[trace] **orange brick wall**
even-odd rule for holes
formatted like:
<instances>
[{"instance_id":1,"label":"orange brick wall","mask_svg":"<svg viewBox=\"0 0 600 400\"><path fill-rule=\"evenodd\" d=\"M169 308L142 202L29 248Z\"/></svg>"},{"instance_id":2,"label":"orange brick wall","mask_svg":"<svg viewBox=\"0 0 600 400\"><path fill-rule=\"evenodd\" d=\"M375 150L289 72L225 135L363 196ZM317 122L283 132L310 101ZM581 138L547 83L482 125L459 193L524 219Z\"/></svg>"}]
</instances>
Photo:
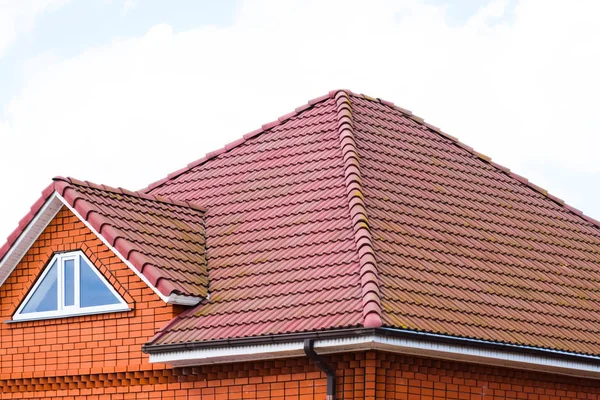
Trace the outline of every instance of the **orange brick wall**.
<instances>
[{"instance_id":1,"label":"orange brick wall","mask_svg":"<svg viewBox=\"0 0 600 400\"><path fill-rule=\"evenodd\" d=\"M174 316L178 310L166 305L146 284L117 257L81 222L67 209L63 208L36 241L0 289L0 322L8 321L52 256L54 252L81 249L101 272L115 287L133 310L125 312L15 323L0 323L0 379L109 372L124 368L151 369L158 367L148 364L148 356L141 352L141 346Z\"/></svg>"},{"instance_id":2,"label":"orange brick wall","mask_svg":"<svg viewBox=\"0 0 600 400\"><path fill-rule=\"evenodd\" d=\"M51 379L20 379L0 382L0 399L40 398L101 400L144 399L194 399L217 400L249 399L294 400L325 400L326 376L316 369L306 357L290 359L138 372L122 372L74 376ZM521 399L526 400L563 400L600 399L600 388L597 381L545 374L410 357L372 351L331 356L328 361L337 367L338 399L363 399L444 400L448 399L491 400Z\"/></svg>"}]
</instances>

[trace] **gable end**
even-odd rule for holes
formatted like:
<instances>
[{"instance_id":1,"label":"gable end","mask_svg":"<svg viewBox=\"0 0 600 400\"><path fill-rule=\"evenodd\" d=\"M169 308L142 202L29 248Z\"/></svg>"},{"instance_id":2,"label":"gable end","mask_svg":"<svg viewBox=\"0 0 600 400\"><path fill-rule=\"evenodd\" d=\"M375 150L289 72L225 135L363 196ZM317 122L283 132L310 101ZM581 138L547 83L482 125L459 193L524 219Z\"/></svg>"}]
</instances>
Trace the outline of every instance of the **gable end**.
<instances>
[{"instance_id":1,"label":"gable end","mask_svg":"<svg viewBox=\"0 0 600 400\"><path fill-rule=\"evenodd\" d=\"M193 296L179 293L177 289L167 280L163 279L162 271L154 266L144 269L148 263L148 259L128 242L124 238L120 231L107 224L107 219L91 208L91 204L76 194L76 190L71 181L64 178L59 178L42 192L42 197L34 204L26 217L22 219L17 228L9 237L7 242L0 250L0 286L2 285L35 241L62 207L67 208L150 288L166 303L188 306L195 305L201 300L203 296ZM149 196L144 196L146 201L152 201L159 204L164 203L166 207L185 207L191 210L190 213L203 213L189 204L176 204ZM96 186L102 190L114 193L110 188ZM72 201L67 200L62 194L67 194ZM113 237L107 237L104 233L111 233ZM141 265L134 265L136 260L140 261ZM132 196L137 195L131 191Z\"/></svg>"}]
</instances>

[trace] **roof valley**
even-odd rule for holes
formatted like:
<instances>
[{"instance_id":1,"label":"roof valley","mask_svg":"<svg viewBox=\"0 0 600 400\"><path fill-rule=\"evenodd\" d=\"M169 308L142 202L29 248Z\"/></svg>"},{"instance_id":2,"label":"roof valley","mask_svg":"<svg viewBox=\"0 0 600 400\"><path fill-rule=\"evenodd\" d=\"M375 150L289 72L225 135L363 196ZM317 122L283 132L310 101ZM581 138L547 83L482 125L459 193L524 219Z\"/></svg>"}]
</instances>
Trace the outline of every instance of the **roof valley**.
<instances>
[{"instance_id":1,"label":"roof valley","mask_svg":"<svg viewBox=\"0 0 600 400\"><path fill-rule=\"evenodd\" d=\"M362 295L363 319L363 325L368 328L382 327L380 291L377 267L368 220L368 216L364 199L357 146L354 137L354 128L350 98L345 91L338 91L335 95L337 110L337 124L344 166L345 183L347 193L350 216L354 233L354 238L359 258Z\"/></svg>"}]
</instances>

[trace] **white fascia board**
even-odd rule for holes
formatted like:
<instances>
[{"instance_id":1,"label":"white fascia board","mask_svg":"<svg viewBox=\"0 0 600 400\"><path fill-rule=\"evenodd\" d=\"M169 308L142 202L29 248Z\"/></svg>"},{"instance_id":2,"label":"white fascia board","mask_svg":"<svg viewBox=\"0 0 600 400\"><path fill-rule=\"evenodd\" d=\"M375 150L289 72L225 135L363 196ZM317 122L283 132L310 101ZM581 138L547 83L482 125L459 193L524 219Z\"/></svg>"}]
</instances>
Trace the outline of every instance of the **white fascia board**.
<instances>
[{"instance_id":1,"label":"white fascia board","mask_svg":"<svg viewBox=\"0 0 600 400\"><path fill-rule=\"evenodd\" d=\"M194 349L150 354L150 363L164 363L176 366L186 366L248 361L304 356L304 341L291 341L287 342L259 345L253 345ZM314 342L314 348L321 354L338 353L348 351L354 351L358 349L357 345L363 344L363 351L372 348L372 337L362 337L360 338L346 338L319 340ZM358 339L366 341L360 343Z\"/></svg>"},{"instance_id":2,"label":"white fascia board","mask_svg":"<svg viewBox=\"0 0 600 400\"><path fill-rule=\"evenodd\" d=\"M176 294L172 294L168 296L166 301L168 304L172 304L188 306L194 306L198 304L202 299L198 297L192 296L180 295Z\"/></svg>"},{"instance_id":3,"label":"white fascia board","mask_svg":"<svg viewBox=\"0 0 600 400\"><path fill-rule=\"evenodd\" d=\"M18 238L8 251L0 263L0 286L2 286L8 277L47 226L54 218L63 205L63 201L55 191L46 201Z\"/></svg>"},{"instance_id":4,"label":"white fascia board","mask_svg":"<svg viewBox=\"0 0 600 400\"><path fill-rule=\"evenodd\" d=\"M369 350L376 350L417 356L519 369L553 373L581 377L600 379L600 359L590 358L589 362L584 360L567 359L551 355L531 354L509 350L498 350L462 344L452 344L429 340L401 338L377 335L370 336L315 340L314 347L319 354L327 354ZM282 343L214 348L196 349L150 354L150 363L165 363L177 367L283 358L304 356L302 340Z\"/></svg>"},{"instance_id":5,"label":"white fascia board","mask_svg":"<svg viewBox=\"0 0 600 400\"><path fill-rule=\"evenodd\" d=\"M589 377L600 379L600 359L589 357L582 357L580 361L573 358L567 359L551 352L546 355L539 354L540 352L533 353L518 352L510 349L502 350L469 345L467 340L464 344L452 344L433 341L391 337L377 337L375 343L375 349L385 351L457 361L536 371L555 373L583 377Z\"/></svg>"},{"instance_id":6,"label":"white fascia board","mask_svg":"<svg viewBox=\"0 0 600 400\"><path fill-rule=\"evenodd\" d=\"M201 365L245 361L261 360L292 357L303 355L303 347L304 345L302 341L296 341L283 343L264 345L256 345L214 348L199 349L176 351L150 354L150 363L164 363L176 366L184 366Z\"/></svg>"},{"instance_id":7,"label":"white fascia board","mask_svg":"<svg viewBox=\"0 0 600 400\"><path fill-rule=\"evenodd\" d=\"M78 219L84 223L87 228L91 231L124 263L158 295L165 303L189 306L198 304L203 299L199 297L175 295L165 296L153 285L149 282L147 278L138 270L119 252L90 224L79 214L77 210L68 203L62 196L55 192L55 194L60 200Z\"/></svg>"}]
</instances>

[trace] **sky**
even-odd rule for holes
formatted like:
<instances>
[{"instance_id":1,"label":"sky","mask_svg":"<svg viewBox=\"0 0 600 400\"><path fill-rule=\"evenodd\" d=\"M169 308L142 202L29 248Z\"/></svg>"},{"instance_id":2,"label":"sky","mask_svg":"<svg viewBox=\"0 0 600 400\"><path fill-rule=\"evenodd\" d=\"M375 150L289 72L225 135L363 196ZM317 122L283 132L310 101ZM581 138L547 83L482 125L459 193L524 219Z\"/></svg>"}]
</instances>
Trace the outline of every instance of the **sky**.
<instances>
[{"instance_id":1,"label":"sky","mask_svg":"<svg viewBox=\"0 0 600 400\"><path fill-rule=\"evenodd\" d=\"M559 1L551 0L375 0L365 1L341 0L227 0L213 1L191 0L0 0L0 235L5 239L55 176L60 175L137 190L332 89L344 88L388 100L409 110L595 218L600 220L600 165L597 154L600 143L600 25L596 21L600 8L598 0Z\"/></svg>"}]
</instances>

